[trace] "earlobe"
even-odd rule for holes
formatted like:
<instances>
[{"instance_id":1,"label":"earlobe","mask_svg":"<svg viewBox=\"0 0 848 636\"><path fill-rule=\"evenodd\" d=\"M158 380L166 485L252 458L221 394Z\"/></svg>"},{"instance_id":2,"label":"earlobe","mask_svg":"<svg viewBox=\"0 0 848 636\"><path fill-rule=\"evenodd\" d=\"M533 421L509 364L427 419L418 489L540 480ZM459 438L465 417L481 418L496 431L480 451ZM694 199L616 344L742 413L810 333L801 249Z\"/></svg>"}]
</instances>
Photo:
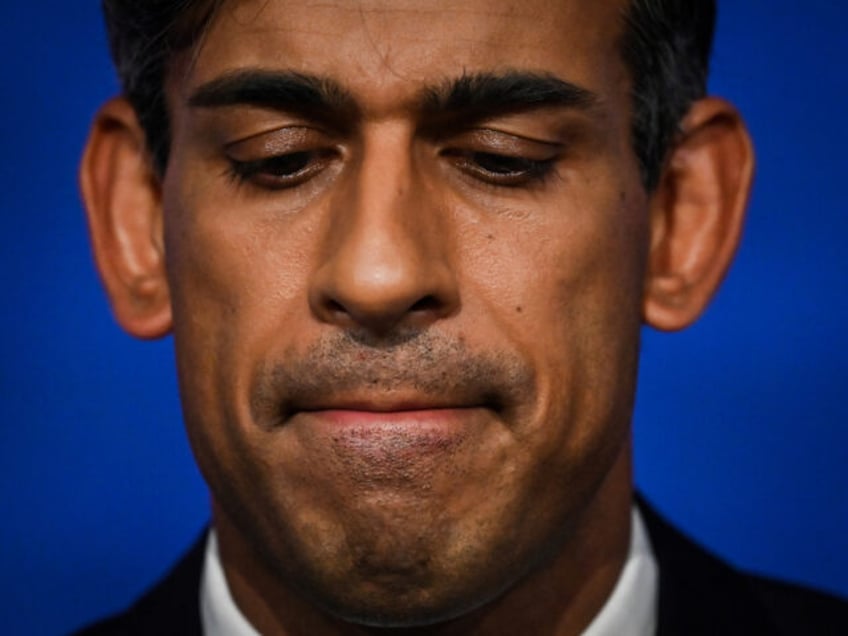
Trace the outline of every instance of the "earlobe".
<instances>
[{"instance_id":1,"label":"earlobe","mask_svg":"<svg viewBox=\"0 0 848 636\"><path fill-rule=\"evenodd\" d=\"M643 307L643 317L646 323L660 330L679 330L694 322L704 310L717 289L732 260L739 242L754 169L754 155L751 141L740 115L729 103L717 98L705 98L695 103L682 123L680 136L671 151L660 183L651 198L651 242Z\"/></svg>"},{"instance_id":2,"label":"earlobe","mask_svg":"<svg viewBox=\"0 0 848 636\"><path fill-rule=\"evenodd\" d=\"M167 334L171 327L170 296L166 279L160 183L145 152L144 135L133 109L125 99L117 98L106 103L97 114L86 145L80 168L80 183L86 210L95 259L117 321L130 334L140 338L156 338Z\"/></svg>"}]
</instances>

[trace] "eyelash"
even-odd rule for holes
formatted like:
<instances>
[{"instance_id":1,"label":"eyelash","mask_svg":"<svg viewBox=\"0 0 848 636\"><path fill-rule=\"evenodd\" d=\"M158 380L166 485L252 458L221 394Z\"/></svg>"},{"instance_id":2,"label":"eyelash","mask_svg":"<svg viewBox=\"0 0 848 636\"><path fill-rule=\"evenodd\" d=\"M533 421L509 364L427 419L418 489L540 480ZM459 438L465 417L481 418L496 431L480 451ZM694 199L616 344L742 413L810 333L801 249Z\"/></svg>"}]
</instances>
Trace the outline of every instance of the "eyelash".
<instances>
[{"instance_id":1,"label":"eyelash","mask_svg":"<svg viewBox=\"0 0 848 636\"><path fill-rule=\"evenodd\" d=\"M227 176L238 184L252 183L270 189L282 189L294 187L306 181L323 167L329 153L316 151L298 151L255 160L243 161L237 160L230 157Z\"/></svg>"},{"instance_id":2,"label":"eyelash","mask_svg":"<svg viewBox=\"0 0 848 636\"><path fill-rule=\"evenodd\" d=\"M552 174L558 157L551 157L543 159L534 159L506 154L476 151L451 151L444 154L453 158L456 165L465 172L474 177L496 186L509 187L518 187L535 183L542 183Z\"/></svg>"},{"instance_id":3,"label":"eyelash","mask_svg":"<svg viewBox=\"0 0 848 636\"><path fill-rule=\"evenodd\" d=\"M458 168L470 176L494 186L512 188L542 183L552 174L557 158L534 159L506 154L476 151L449 150L442 152L443 156L449 157ZM230 158L227 176L238 185L250 183L271 190L280 190L294 187L305 182L324 167L332 151L299 151L255 160L243 161Z\"/></svg>"}]
</instances>

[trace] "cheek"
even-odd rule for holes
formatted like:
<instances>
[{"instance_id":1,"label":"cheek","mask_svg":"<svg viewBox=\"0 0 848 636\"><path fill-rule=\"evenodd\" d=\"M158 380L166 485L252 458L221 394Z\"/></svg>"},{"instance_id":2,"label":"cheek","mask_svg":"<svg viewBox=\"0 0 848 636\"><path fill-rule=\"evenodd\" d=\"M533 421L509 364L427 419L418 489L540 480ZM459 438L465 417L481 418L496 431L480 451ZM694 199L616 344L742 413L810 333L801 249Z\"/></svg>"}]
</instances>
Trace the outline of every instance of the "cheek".
<instances>
[{"instance_id":1,"label":"cheek","mask_svg":"<svg viewBox=\"0 0 848 636\"><path fill-rule=\"evenodd\" d=\"M535 424L523 431L526 443L533 445L541 456L558 454L569 462L626 433L635 389L642 288L648 234L647 217L638 188L631 198L614 192L606 197L593 191L583 198L575 197L561 206L556 216L528 213L524 223L515 223L499 232L495 231L475 255L478 295L484 303L479 311L493 320L493 329L508 336L536 368L538 397L534 413L524 419Z\"/></svg>"},{"instance_id":2,"label":"cheek","mask_svg":"<svg viewBox=\"0 0 848 636\"><path fill-rule=\"evenodd\" d=\"M214 470L213 458L251 456L245 429L249 426L249 389L255 372L274 345L304 332L302 310L308 301L304 282L312 255L312 227L309 220L278 209L262 209L221 195L212 184L175 170L169 173L164 189L166 262L173 307L175 344L184 417L201 468L207 475Z\"/></svg>"},{"instance_id":3,"label":"cheek","mask_svg":"<svg viewBox=\"0 0 848 636\"><path fill-rule=\"evenodd\" d=\"M224 194L220 183L223 179L197 178L177 172L169 175L164 193L166 258L175 316L175 329L188 343L202 336L219 336L221 341L234 338L251 350L249 341L266 339L268 332L285 325L295 303L306 296L304 285L312 255L313 228L309 218L277 207L247 202L230 193Z\"/></svg>"}]
</instances>

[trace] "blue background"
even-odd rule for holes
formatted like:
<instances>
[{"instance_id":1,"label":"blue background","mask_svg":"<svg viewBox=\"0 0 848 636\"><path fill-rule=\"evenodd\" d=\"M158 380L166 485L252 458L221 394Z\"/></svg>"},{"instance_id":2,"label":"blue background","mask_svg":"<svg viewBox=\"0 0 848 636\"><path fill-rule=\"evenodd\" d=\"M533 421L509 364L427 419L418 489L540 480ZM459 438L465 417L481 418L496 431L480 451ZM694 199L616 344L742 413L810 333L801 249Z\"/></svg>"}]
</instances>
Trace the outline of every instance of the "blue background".
<instances>
[{"instance_id":1,"label":"blue background","mask_svg":"<svg viewBox=\"0 0 848 636\"><path fill-rule=\"evenodd\" d=\"M639 484L669 517L724 556L742 566L848 594L848 386L848 275L846 191L848 180L848 44L845 5L829 1L752 0L723 2L711 89L737 102L749 122L760 154L758 176L743 246L723 290L702 321L684 334L646 333L636 422L636 471ZM153 581L188 544L207 519L207 496L182 433L170 341L142 344L122 334L112 320L92 264L75 179L76 163L96 105L116 91L96 2L3 2L0 11L0 57L3 67L0 107L2 234L0 238L0 500L0 629L3 634L60 634L103 613L119 609Z\"/></svg>"}]
</instances>

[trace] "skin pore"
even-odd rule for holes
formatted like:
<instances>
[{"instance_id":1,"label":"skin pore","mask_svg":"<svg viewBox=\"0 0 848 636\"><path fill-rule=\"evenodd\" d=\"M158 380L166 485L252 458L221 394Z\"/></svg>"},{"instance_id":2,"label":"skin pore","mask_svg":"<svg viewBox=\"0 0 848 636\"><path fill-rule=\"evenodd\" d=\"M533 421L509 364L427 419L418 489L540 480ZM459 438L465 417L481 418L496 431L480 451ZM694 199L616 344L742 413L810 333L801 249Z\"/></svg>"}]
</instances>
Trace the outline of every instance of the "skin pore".
<instances>
[{"instance_id":1,"label":"skin pore","mask_svg":"<svg viewBox=\"0 0 848 636\"><path fill-rule=\"evenodd\" d=\"M247 0L225 3L196 52L177 61L166 85L173 138L167 171L160 181L152 171L134 113L120 98L103 108L83 161L82 180L98 262L118 318L128 331L144 338L174 333L185 422L194 453L212 494L214 522L228 583L240 609L262 634L356 634L393 628L432 634L580 634L609 596L627 552L631 499L630 424L642 321L667 329L684 327L702 310L726 269L737 240L752 162L749 143L736 113L722 101L706 100L692 109L658 191L645 193L630 138L630 82L617 47L624 3L581 0L360 1L315 3Z\"/></svg>"}]
</instances>

